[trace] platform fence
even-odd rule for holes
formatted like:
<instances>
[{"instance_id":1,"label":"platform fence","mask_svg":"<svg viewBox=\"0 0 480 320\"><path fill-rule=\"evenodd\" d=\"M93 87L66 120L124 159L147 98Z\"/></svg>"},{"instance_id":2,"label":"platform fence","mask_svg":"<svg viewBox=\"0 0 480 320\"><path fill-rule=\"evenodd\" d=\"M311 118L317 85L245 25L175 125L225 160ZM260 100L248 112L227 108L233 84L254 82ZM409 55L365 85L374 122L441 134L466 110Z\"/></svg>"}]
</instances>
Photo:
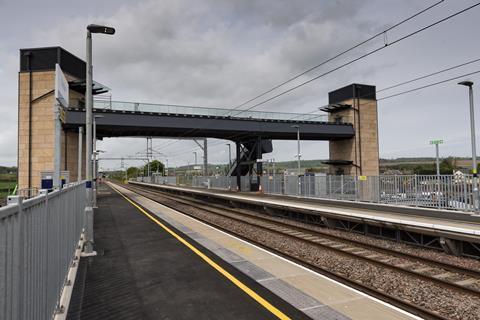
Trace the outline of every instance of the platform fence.
<instances>
[{"instance_id":1,"label":"platform fence","mask_svg":"<svg viewBox=\"0 0 480 320\"><path fill-rule=\"evenodd\" d=\"M11 197L7 206L0 208L0 319L11 320L52 319L58 308L59 301L84 225L84 211L86 203L85 183L74 183L59 191L48 193L42 193L25 201L21 196Z\"/></svg>"},{"instance_id":2,"label":"platform fence","mask_svg":"<svg viewBox=\"0 0 480 320\"><path fill-rule=\"evenodd\" d=\"M157 184L176 185L177 185L177 177L175 176L165 176L158 174L159 175L155 174L151 177L152 182Z\"/></svg>"},{"instance_id":3,"label":"platform fence","mask_svg":"<svg viewBox=\"0 0 480 320\"><path fill-rule=\"evenodd\" d=\"M276 174L260 176L260 182L262 193L269 194L286 195L313 198L318 198L367 202L385 204L402 205L464 211L474 211L473 194L473 176L468 174L455 175L404 175L357 176L327 175L307 175L303 176ZM181 185L204 188L231 190L237 190L237 182L236 177L220 176L196 176L184 177L178 176L176 180L171 179L164 184ZM252 184L256 182L257 176L241 176L241 191L249 191ZM138 181L149 181L146 177Z\"/></svg>"}]
</instances>

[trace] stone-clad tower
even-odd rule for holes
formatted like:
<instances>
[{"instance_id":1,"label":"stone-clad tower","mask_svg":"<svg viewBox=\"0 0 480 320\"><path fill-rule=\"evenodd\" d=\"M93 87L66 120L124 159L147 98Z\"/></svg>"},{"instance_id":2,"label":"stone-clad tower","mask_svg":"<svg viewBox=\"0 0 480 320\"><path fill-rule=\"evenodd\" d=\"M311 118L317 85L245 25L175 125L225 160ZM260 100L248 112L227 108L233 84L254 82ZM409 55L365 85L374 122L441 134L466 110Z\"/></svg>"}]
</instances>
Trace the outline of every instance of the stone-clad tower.
<instances>
[{"instance_id":1,"label":"stone-clad tower","mask_svg":"<svg viewBox=\"0 0 480 320\"><path fill-rule=\"evenodd\" d=\"M20 49L20 57L18 111L18 189L35 188L40 188L41 172L53 171L54 165L55 119L54 111L55 99L54 93L55 87L55 64L59 64L69 83L69 94L70 98L69 105L75 107L83 107L84 103L86 63L60 47L49 47L45 48ZM68 171L70 181L77 181L78 143L78 131L69 131L63 128L61 134L61 171Z\"/></svg>"},{"instance_id":2,"label":"stone-clad tower","mask_svg":"<svg viewBox=\"0 0 480 320\"><path fill-rule=\"evenodd\" d=\"M359 84L352 84L329 93L329 105L321 109L329 113L329 121L345 122L352 123L356 134L353 138L341 140L332 140L329 142L330 152L330 160L325 163L330 164L330 174L342 175L365 176L375 176L379 175L379 155L378 132L378 121L376 95L376 90L375 86Z\"/></svg>"}]
</instances>

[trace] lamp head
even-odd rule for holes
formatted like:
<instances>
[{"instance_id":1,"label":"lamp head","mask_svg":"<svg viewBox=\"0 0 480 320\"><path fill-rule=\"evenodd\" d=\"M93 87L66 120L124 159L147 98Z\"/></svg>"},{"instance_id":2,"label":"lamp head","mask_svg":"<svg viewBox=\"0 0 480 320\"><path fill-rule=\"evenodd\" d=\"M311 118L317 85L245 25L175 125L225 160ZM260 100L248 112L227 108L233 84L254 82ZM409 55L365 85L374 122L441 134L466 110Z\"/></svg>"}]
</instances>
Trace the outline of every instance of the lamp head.
<instances>
[{"instance_id":1,"label":"lamp head","mask_svg":"<svg viewBox=\"0 0 480 320\"><path fill-rule=\"evenodd\" d=\"M105 34L112 35L115 33L115 29L111 27L93 24L91 24L87 26L87 30L91 32L92 33L101 33Z\"/></svg>"},{"instance_id":2,"label":"lamp head","mask_svg":"<svg viewBox=\"0 0 480 320\"><path fill-rule=\"evenodd\" d=\"M464 81L457 83L460 85L469 86L467 87L472 87L474 83L471 81Z\"/></svg>"}]
</instances>

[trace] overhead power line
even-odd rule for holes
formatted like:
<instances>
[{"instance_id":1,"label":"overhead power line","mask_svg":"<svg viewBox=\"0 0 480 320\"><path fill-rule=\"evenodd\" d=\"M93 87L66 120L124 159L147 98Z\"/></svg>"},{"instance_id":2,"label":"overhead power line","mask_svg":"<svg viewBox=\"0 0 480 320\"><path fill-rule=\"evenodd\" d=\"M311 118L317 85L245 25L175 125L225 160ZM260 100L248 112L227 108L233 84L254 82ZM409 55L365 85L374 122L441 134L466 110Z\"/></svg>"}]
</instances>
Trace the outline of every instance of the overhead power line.
<instances>
[{"instance_id":1,"label":"overhead power line","mask_svg":"<svg viewBox=\"0 0 480 320\"><path fill-rule=\"evenodd\" d=\"M418 81L436 75L459 68L476 62L480 61L480 57L479 59L470 60L466 62L457 65L442 69L438 71L414 78L376 91L377 94L395 88ZM480 73L480 71L476 71L474 72L468 73L457 76L425 85L412 89L408 90L395 94L377 99L377 101L385 100L391 98L405 94L424 89L444 83L458 79L464 77ZM172 157L185 154L191 152L191 147L187 148L182 148L176 151L178 152L171 155ZM219 145L224 144L223 140L216 143L211 144L210 147L213 147ZM319 111L317 108L312 111L306 114L312 114ZM310 121L318 117L318 115L312 115L312 118L309 118ZM230 136L229 139L236 136ZM364 96L360 96L357 98L361 98ZM293 120L294 118L288 119Z\"/></svg>"},{"instance_id":2,"label":"overhead power line","mask_svg":"<svg viewBox=\"0 0 480 320\"><path fill-rule=\"evenodd\" d=\"M447 68L422 76L406 81L375 91L378 93L389 90L414 82L430 77L436 75L449 71L480 61L480 57L479 59L475 59Z\"/></svg>"},{"instance_id":3,"label":"overhead power line","mask_svg":"<svg viewBox=\"0 0 480 320\"><path fill-rule=\"evenodd\" d=\"M378 36L397 27L402 24L410 20L419 15L443 2L443 1L439 1L432 5L403 20L399 22L387 29L371 37L365 41L365 43ZM363 43L359 43L351 48L346 50L340 53L336 56L323 62L318 65L311 68L302 74L309 72L334 59L348 52L361 45ZM264 101L249 108L240 110L236 110L238 111L237 115L241 113L252 109L260 105L272 100L277 97L287 93L288 92L284 92L274 97ZM187 135L199 129L197 128L192 128L186 132L183 136ZM247 102L228 111L227 113L237 109L241 106L245 105ZM331 73L345 66L341 66L328 72ZM358 58L354 61L357 61L365 57L364 55L363 57ZM166 145L163 147L170 146L176 142ZM258 98L258 97L250 100L252 101ZM290 92L296 88L287 91ZM315 79L308 81L310 82L317 79ZM375 52L380 50L378 48ZM298 75L297 78L301 76L302 75ZM288 79L286 83L290 82ZM353 61L349 63L353 63ZM305 85L305 83L301 85Z\"/></svg>"},{"instance_id":4,"label":"overhead power line","mask_svg":"<svg viewBox=\"0 0 480 320\"><path fill-rule=\"evenodd\" d=\"M480 73L480 70L479 70L461 75L447 79L432 83L408 90L398 93L383 97L382 97L376 100L379 101L384 100L402 95L420 90L424 89L441 84L451 81L459 79L465 77Z\"/></svg>"},{"instance_id":5,"label":"overhead power line","mask_svg":"<svg viewBox=\"0 0 480 320\"><path fill-rule=\"evenodd\" d=\"M424 75L416 77L412 79L401 82L381 89L376 90L376 94L396 88L421 80L452 70L480 61L480 57L476 59L472 60L446 68ZM355 98L361 98L371 95L369 94L366 94L358 96ZM313 109L315 110L309 113L312 113L319 110L317 109Z\"/></svg>"},{"instance_id":6,"label":"overhead power line","mask_svg":"<svg viewBox=\"0 0 480 320\"><path fill-rule=\"evenodd\" d=\"M282 82L270 89L232 108L232 110L236 110L241 107L259 98L268 94L281 87L322 66L352 51L373 40L381 36L407 22L442 3L445 0L441 0L418 12L401 21L386 29L374 35L335 55L308 69Z\"/></svg>"},{"instance_id":7,"label":"overhead power line","mask_svg":"<svg viewBox=\"0 0 480 320\"><path fill-rule=\"evenodd\" d=\"M180 148L182 149L177 150L177 153L173 153L170 157L174 157L185 154L190 153L192 153L192 149L193 150L196 150L201 148L197 146L194 146L193 149L192 148L188 148L188 150L185 150L185 148ZM218 141L209 145L209 148L214 147L225 144L225 142L222 138L221 141Z\"/></svg>"},{"instance_id":8,"label":"overhead power line","mask_svg":"<svg viewBox=\"0 0 480 320\"><path fill-rule=\"evenodd\" d=\"M316 80L322 77L334 72L351 64L367 57L387 47L402 41L413 36L433 27L450 19L474 8L480 5L480 2L454 13L448 16L417 30L406 35L390 43L385 43L385 45L379 48L373 50L337 67L298 85L272 97L254 105L246 109L238 110L237 115L245 111L248 111L266 103L276 98L286 94L292 91ZM189 133L193 132L198 129L196 129L195 128L186 132ZM415 15L417 16L423 12L429 8L427 8ZM414 17L413 16L409 19L407 17L406 22ZM228 137L229 138L233 138L236 136ZM184 152L181 153L190 152L188 151ZM167 145L163 146L166 147Z\"/></svg>"},{"instance_id":9,"label":"overhead power line","mask_svg":"<svg viewBox=\"0 0 480 320\"><path fill-rule=\"evenodd\" d=\"M365 58L386 48L398 43L422 32L453 18L474 8L480 5L480 2L477 3L459 11L428 25L399 38L394 41L390 43L387 43L383 46L370 51L358 57L336 67L313 78L303 82L291 88L273 96L267 99L255 104L248 108L240 110L234 115L237 115L243 112L248 111L264 104L277 98L293 91L325 76L345 67Z\"/></svg>"},{"instance_id":10,"label":"overhead power line","mask_svg":"<svg viewBox=\"0 0 480 320\"><path fill-rule=\"evenodd\" d=\"M480 57L476 59L471 60L449 67L424 75L415 77L415 78L408 80L380 89L376 90L376 94L396 88L421 80L452 70L475 63L480 61ZM306 114L312 114L316 112L320 111L319 108L316 108ZM312 117L307 120L312 120L318 117L320 115L312 115ZM361 98L371 95L366 93L365 95L361 95L355 98ZM292 120L297 117L294 117L287 120ZM450 80L440 81L442 83ZM426 88L427 88L431 85L427 85ZM396 95L392 95L392 97L394 96ZM456 79L457 77L453 78Z\"/></svg>"},{"instance_id":11,"label":"overhead power line","mask_svg":"<svg viewBox=\"0 0 480 320\"><path fill-rule=\"evenodd\" d=\"M451 81L470 76L475 74L479 74L480 70L472 72L453 77L418 87L398 93L377 99L377 101L385 100L399 96L428 88L445 83ZM377 93L383 91L389 90L396 87L415 81L447 71L462 66L478 61L480 61L480 59L476 59L474 60L460 64L456 66L441 70L424 76L418 77L408 81L376 91ZM173 157L185 154L191 152L191 150L187 150L185 151L181 151L176 153L172 155ZM211 144L210 147L219 145L224 143L222 140L217 143Z\"/></svg>"}]
</instances>

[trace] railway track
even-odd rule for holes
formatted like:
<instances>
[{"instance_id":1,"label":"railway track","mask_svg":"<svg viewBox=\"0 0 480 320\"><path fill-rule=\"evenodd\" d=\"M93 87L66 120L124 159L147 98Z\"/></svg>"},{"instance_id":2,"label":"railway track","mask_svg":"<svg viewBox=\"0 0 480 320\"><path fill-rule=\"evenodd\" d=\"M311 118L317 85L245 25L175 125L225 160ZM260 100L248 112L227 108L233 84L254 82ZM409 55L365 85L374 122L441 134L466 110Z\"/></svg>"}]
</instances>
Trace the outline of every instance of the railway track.
<instances>
[{"instance_id":1,"label":"railway track","mask_svg":"<svg viewBox=\"0 0 480 320\"><path fill-rule=\"evenodd\" d=\"M301 226L297 223L282 221L278 218L271 217L245 210L212 203L184 196L172 195L148 188L129 185L126 188L150 199L159 202L183 213L198 219L198 217L179 206L187 206L208 214L227 219L288 238L323 250L327 250L351 259L360 260L373 265L438 285L443 288L480 298L480 271L463 268L439 261L418 256L329 234L305 226ZM434 319L448 319L423 307L421 307L388 294L359 281L353 281L343 275L331 270L325 270L284 252L274 249L278 253L303 264L310 268L333 277L345 283L425 318ZM231 233L233 231L207 220L207 223ZM242 235L235 234L251 242L255 241ZM255 243L264 247L264 243Z\"/></svg>"}]
</instances>

